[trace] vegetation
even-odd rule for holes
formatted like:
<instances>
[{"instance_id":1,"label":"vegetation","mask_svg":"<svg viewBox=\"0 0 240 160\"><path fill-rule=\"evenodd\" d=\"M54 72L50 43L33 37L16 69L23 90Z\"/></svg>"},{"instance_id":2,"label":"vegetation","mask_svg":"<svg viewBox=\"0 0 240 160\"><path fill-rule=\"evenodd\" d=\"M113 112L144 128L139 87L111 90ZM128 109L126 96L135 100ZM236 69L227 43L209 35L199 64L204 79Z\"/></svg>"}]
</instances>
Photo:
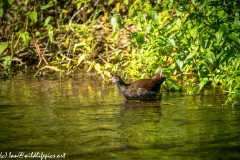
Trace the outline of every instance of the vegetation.
<instances>
[{"instance_id":1,"label":"vegetation","mask_svg":"<svg viewBox=\"0 0 240 160\"><path fill-rule=\"evenodd\" d=\"M88 71L94 70L104 78L110 77L112 72L120 71L123 77L135 77L140 78L151 77L160 66L164 67L164 73L169 77L164 86L169 90L183 90L190 94L200 92L207 83L214 87L219 85L223 91L228 93L228 102L240 99L240 56L239 52L240 46L240 21L239 17L240 7L237 0L228 1L208 0L135 0L108 0L69 0L61 1L51 0L47 3L43 0L36 1L28 0L5 0L0 2L0 66L6 76L11 75L14 67L26 68L32 64L37 64L37 71L36 76L40 74L42 70L50 69L66 75L72 74L75 69L80 67Z\"/></svg>"}]
</instances>

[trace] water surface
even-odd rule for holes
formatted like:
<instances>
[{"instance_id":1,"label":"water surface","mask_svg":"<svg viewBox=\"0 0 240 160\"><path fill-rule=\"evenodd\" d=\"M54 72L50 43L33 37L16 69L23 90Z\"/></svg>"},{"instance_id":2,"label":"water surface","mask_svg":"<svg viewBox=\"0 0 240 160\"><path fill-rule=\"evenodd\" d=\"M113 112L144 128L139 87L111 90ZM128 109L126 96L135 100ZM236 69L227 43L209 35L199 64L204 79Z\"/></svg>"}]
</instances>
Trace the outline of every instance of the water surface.
<instances>
[{"instance_id":1,"label":"water surface","mask_svg":"<svg viewBox=\"0 0 240 160\"><path fill-rule=\"evenodd\" d=\"M225 101L226 96L216 89L207 89L198 95L190 96L180 93L171 93L163 92L162 101L152 102L126 101L120 94L116 86L103 84L100 79L79 74L71 78L66 78L61 80L52 78L43 78L39 81L31 75L20 74L13 78L0 80L0 154L17 154L21 152L26 155L33 153L42 153L50 155L63 155L67 159L164 159L168 160L177 159L239 159L240 155L240 108L220 105Z\"/></svg>"}]
</instances>

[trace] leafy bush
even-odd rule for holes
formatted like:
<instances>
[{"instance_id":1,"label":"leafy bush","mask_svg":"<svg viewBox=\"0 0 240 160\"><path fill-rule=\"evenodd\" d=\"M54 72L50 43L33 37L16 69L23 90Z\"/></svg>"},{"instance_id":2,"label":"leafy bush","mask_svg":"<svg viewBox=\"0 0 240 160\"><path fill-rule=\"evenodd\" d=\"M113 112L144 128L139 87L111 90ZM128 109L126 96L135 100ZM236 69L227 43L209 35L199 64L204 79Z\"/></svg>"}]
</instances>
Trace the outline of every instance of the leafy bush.
<instances>
[{"instance_id":1,"label":"leafy bush","mask_svg":"<svg viewBox=\"0 0 240 160\"><path fill-rule=\"evenodd\" d=\"M240 10L237 4L237 0L229 2L211 1L182 1L184 0L176 1L169 0L159 1L152 5L149 1L143 1L139 0L131 5L128 16L123 23L136 23L137 31L131 35L133 40L132 51L139 48L139 52L132 54L131 64L129 62L127 73L140 77L151 76L160 65L164 66L164 73L170 77L166 83L170 89L177 90L182 87L190 94L201 90L207 84L214 86L221 84L222 88L229 93L229 101L239 97L239 68L240 58L239 60L240 38L239 32L240 26L239 16ZM150 75L145 75L145 73L150 73ZM198 85L198 89L196 87L196 82Z\"/></svg>"}]
</instances>

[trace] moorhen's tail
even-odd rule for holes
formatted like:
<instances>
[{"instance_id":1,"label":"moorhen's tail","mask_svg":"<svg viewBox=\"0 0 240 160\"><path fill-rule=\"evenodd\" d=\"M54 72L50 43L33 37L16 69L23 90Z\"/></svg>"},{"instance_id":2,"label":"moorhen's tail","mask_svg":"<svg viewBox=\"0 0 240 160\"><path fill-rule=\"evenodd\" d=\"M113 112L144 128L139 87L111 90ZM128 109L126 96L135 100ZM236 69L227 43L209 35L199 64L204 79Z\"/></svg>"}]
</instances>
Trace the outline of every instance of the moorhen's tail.
<instances>
[{"instance_id":1,"label":"moorhen's tail","mask_svg":"<svg viewBox=\"0 0 240 160\"><path fill-rule=\"evenodd\" d=\"M165 81L166 77L163 77L162 74L162 68L161 65L158 71L152 79L156 80L157 81L156 86L156 87L155 91L159 92L161 88L161 84Z\"/></svg>"},{"instance_id":2,"label":"moorhen's tail","mask_svg":"<svg viewBox=\"0 0 240 160\"><path fill-rule=\"evenodd\" d=\"M158 71L152 79L155 79L160 80L162 77L162 68L161 65Z\"/></svg>"}]
</instances>

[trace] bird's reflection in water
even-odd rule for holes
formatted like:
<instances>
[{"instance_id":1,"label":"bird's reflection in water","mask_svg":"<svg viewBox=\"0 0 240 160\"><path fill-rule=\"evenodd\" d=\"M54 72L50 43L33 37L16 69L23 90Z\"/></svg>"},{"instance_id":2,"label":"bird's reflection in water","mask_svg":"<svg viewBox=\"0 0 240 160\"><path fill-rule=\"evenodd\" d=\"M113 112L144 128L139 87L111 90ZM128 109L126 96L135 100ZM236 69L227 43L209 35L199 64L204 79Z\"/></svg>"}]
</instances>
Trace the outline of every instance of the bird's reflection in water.
<instances>
[{"instance_id":1,"label":"bird's reflection in water","mask_svg":"<svg viewBox=\"0 0 240 160\"><path fill-rule=\"evenodd\" d=\"M137 112L146 111L142 113L151 114L149 113L153 114L157 114L162 115L162 109L160 105L160 101L146 101L130 100L125 100L125 102L119 106L121 106L121 115L122 115L126 112L130 111L130 112L132 111Z\"/></svg>"},{"instance_id":2,"label":"bird's reflection in water","mask_svg":"<svg viewBox=\"0 0 240 160\"><path fill-rule=\"evenodd\" d=\"M162 129L161 122L163 114L162 113L162 109L160 105L160 101L143 101L131 100L127 100L119 106L121 107L120 111L120 115L118 121L120 125L119 124L118 132L121 136L122 141L126 142L121 146L121 150L139 150L139 146L135 143L138 142L148 142L150 141L148 140L157 135L161 132Z\"/></svg>"}]
</instances>

